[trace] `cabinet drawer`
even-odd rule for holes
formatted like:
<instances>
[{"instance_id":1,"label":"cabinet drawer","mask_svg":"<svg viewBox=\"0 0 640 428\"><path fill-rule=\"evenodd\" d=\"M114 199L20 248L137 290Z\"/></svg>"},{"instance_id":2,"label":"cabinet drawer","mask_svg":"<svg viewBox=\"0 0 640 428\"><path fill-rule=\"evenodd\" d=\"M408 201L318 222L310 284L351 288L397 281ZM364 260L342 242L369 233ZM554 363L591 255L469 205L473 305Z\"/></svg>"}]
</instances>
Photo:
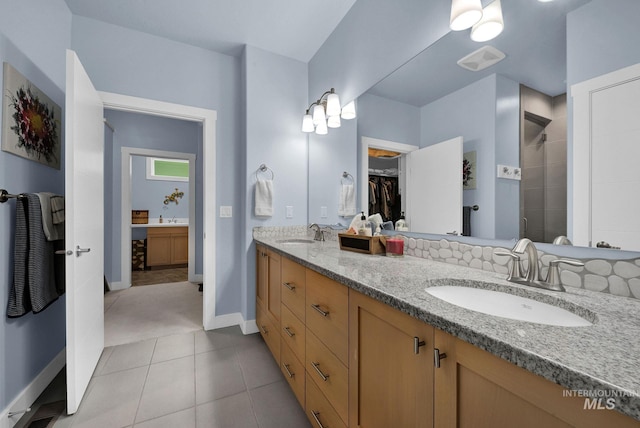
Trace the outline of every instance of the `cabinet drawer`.
<instances>
[{"instance_id":1,"label":"cabinet drawer","mask_svg":"<svg viewBox=\"0 0 640 428\"><path fill-rule=\"evenodd\" d=\"M281 369L286 379L303 409L305 406L305 379L306 379L304 366L295 355L295 354L287 344L283 341L281 344Z\"/></svg>"},{"instance_id":2,"label":"cabinet drawer","mask_svg":"<svg viewBox=\"0 0 640 428\"><path fill-rule=\"evenodd\" d=\"M275 327L270 319L266 314L264 310L261 306L256 306L256 322L262 336L270 350L276 361L279 365L280 357L280 338L279 329Z\"/></svg>"},{"instance_id":3,"label":"cabinet drawer","mask_svg":"<svg viewBox=\"0 0 640 428\"><path fill-rule=\"evenodd\" d=\"M311 332L307 330L306 345L306 361L305 366L309 377L313 380L340 417L344 421L348 421L348 370L337 357L330 352L324 344Z\"/></svg>"},{"instance_id":4,"label":"cabinet drawer","mask_svg":"<svg viewBox=\"0 0 640 428\"><path fill-rule=\"evenodd\" d=\"M281 265L281 270L282 278L281 295L282 303L286 305L298 318L304 322L305 318L305 268L301 265L288 259L283 257Z\"/></svg>"},{"instance_id":5,"label":"cabinet drawer","mask_svg":"<svg viewBox=\"0 0 640 428\"><path fill-rule=\"evenodd\" d=\"M348 291L347 287L313 271L306 269L306 326L348 367Z\"/></svg>"},{"instance_id":6,"label":"cabinet drawer","mask_svg":"<svg viewBox=\"0 0 640 428\"><path fill-rule=\"evenodd\" d=\"M323 427L328 428L347 428L344 423L315 384L310 378L310 374L307 372L306 389L306 414L311 423L315 428L319 428Z\"/></svg>"},{"instance_id":7,"label":"cabinet drawer","mask_svg":"<svg viewBox=\"0 0 640 428\"><path fill-rule=\"evenodd\" d=\"M282 342L287 344L296 355L300 361L305 361L305 338L306 332L304 324L284 305L281 308L281 330Z\"/></svg>"}]
</instances>

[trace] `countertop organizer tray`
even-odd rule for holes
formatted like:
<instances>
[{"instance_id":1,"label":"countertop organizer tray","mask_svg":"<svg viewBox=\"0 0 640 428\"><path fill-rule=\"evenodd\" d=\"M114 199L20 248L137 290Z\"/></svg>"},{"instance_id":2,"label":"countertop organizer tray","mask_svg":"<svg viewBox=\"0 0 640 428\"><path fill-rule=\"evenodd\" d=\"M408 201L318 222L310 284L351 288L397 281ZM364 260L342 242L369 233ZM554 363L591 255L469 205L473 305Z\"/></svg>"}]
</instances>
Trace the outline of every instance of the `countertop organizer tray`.
<instances>
[{"instance_id":1,"label":"countertop organizer tray","mask_svg":"<svg viewBox=\"0 0 640 428\"><path fill-rule=\"evenodd\" d=\"M338 234L340 249L343 250L357 252L367 254L378 254L385 253L385 243L386 241L384 236L366 236L340 233Z\"/></svg>"}]
</instances>

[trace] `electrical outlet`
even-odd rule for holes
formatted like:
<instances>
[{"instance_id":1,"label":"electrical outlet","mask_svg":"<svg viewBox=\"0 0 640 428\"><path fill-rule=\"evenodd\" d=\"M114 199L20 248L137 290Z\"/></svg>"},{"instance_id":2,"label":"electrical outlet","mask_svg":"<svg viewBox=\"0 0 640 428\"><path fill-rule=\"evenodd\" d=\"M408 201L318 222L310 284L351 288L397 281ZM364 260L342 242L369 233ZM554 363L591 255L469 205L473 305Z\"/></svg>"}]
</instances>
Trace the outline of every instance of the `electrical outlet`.
<instances>
[{"instance_id":1,"label":"electrical outlet","mask_svg":"<svg viewBox=\"0 0 640 428\"><path fill-rule=\"evenodd\" d=\"M220 206L220 212L219 214L220 218L231 218L232 216L232 206Z\"/></svg>"},{"instance_id":2,"label":"electrical outlet","mask_svg":"<svg viewBox=\"0 0 640 428\"><path fill-rule=\"evenodd\" d=\"M293 206L286 206L286 218L293 218Z\"/></svg>"},{"instance_id":3,"label":"electrical outlet","mask_svg":"<svg viewBox=\"0 0 640 428\"><path fill-rule=\"evenodd\" d=\"M322 218L326 218L328 217L327 208L326 206L321 206L321 210L320 217Z\"/></svg>"}]
</instances>

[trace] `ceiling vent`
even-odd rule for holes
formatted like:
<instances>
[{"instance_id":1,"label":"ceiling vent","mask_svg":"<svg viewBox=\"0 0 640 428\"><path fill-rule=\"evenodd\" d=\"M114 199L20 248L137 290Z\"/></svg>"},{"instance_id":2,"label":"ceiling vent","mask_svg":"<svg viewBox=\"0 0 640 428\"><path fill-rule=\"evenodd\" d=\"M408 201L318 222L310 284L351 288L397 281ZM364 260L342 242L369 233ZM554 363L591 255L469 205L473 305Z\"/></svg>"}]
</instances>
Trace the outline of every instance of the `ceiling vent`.
<instances>
[{"instance_id":1,"label":"ceiling vent","mask_svg":"<svg viewBox=\"0 0 640 428\"><path fill-rule=\"evenodd\" d=\"M491 66L504 59L506 55L499 50L489 45L486 45L461 59L457 63L458 65L470 71L479 71Z\"/></svg>"}]
</instances>

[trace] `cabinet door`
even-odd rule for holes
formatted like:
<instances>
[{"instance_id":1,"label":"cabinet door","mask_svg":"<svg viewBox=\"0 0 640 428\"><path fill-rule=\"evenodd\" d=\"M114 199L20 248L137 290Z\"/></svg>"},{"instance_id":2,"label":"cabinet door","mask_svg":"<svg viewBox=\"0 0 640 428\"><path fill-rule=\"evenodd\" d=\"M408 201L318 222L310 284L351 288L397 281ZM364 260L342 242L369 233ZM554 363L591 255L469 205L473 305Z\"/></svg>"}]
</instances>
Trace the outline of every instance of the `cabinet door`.
<instances>
[{"instance_id":1,"label":"cabinet door","mask_svg":"<svg viewBox=\"0 0 640 428\"><path fill-rule=\"evenodd\" d=\"M257 306L261 306L264 310L266 307L269 275L268 270L268 255L265 247L261 245L256 245L256 296Z\"/></svg>"},{"instance_id":2,"label":"cabinet door","mask_svg":"<svg viewBox=\"0 0 640 428\"><path fill-rule=\"evenodd\" d=\"M433 327L426 324L386 305L352 290L349 297L349 354L350 358L349 383L349 425L353 427L371 428L402 427L433 427Z\"/></svg>"},{"instance_id":3,"label":"cabinet door","mask_svg":"<svg viewBox=\"0 0 640 428\"><path fill-rule=\"evenodd\" d=\"M280 327L281 285L281 260L280 255L268 250L268 276L266 310L267 314L271 317L272 323Z\"/></svg>"},{"instance_id":4,"label":"cabinet door","mask_svg":"<svg viewBox=\"0 0 640 428\"><path fill-rule=\"evenodd\" d=\"M147 240L147 266L171 265L171 249L172 245L170 233L148 233Z\"/></svg>"},{"instance_id":5,"label":"cabinet door","mask_svg":"<svg viewBox=\"0 0 640 428\"><path fill-rule=\"evenodd\" d=\"M435 331L435 347L447 357L441 360L441 367L435 369L435 427L504 427L509 426L522 428L591 427L638 427L638 422L613 410L599 409L585 409L586 403L585 398L563 396L564 388L476 347L439 330ZM606 407L604 401L601 407Z\"/></svg>"},{"instance_id":6,"label":"cabinet door","mask_svg":"<svg viewBox=\"0 0 640 428\"><path fill-rule=\"evenodd\" d=\"M287 258L282 258L281 268L282 280L281 296L283 304L287 306L303 323L305 319L305 267Z\"/></svg>"},{"instance_id":7,"label":"cabinet door","mask_svg":"<svg viewBox=\"0 0 640 428\"><path fill-rule=\"evenodd\" d=\"M187 228L179 228L183 229L172 233L172 264L183 264L188 263L188 232Z\"/></svg>"}]
</instances>

